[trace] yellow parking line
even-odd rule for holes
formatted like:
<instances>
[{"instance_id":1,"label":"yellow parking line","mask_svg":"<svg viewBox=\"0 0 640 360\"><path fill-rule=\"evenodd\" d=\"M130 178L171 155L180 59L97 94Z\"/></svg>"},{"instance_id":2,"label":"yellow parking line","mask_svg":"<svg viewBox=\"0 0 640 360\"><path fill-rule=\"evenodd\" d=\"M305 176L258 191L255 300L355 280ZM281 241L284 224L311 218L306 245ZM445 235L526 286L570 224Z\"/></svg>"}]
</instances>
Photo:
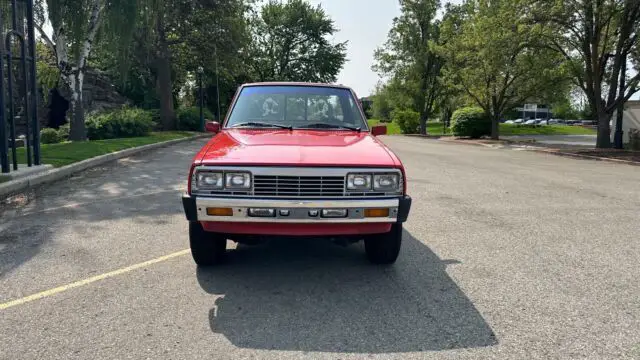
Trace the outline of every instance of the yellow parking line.
<instances>
[{"instance_id":1,"label":"yellow parking line","mask_svg":"<svg viewBox=\"0 0 640 360\"><path fill-rule=\"evenodd\" d=\"M140 263L129 266L82 280L47 290L21 298L0 304L0 310L4 310L11 307L21 305L36 300L48 297L74 288L83 286L105 279L119 275L173 258L188 254L190 250L186 249L181 251L180 251Z\"/></svg>"}]
</instances>

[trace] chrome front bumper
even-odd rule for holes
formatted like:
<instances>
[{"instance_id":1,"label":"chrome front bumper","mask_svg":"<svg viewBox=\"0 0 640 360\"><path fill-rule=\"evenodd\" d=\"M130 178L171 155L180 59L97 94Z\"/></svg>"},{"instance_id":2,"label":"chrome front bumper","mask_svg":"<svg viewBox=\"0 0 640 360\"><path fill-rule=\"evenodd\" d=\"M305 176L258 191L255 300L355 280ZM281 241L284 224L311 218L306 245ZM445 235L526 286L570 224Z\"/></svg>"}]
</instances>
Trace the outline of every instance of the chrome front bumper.
<instances>
[{"instance_id":1,"label":"chrome front bumper","mask_svg":"<svg viewBox=\"0 0 640 360\"><path fill-rule=\"evenodd\" d=\"M402 222L406 221L411 203L411 198L407 196L400 198L362 199L338 199L316 200L290 199L258 199L242 198L194 197L184 194L182 198L186 216L189 221L240 222L301 223L389 223ZM254 217L249 215L249 209L274 209L274 217ZM344 217L322 217L322 209L345 209L348 214ZM213 216L207 214L207 208L231 208L233 211L231 216ZM389 209L389 215L385 217L364 217L365 209Z\"/></svg>"}]
</instances>

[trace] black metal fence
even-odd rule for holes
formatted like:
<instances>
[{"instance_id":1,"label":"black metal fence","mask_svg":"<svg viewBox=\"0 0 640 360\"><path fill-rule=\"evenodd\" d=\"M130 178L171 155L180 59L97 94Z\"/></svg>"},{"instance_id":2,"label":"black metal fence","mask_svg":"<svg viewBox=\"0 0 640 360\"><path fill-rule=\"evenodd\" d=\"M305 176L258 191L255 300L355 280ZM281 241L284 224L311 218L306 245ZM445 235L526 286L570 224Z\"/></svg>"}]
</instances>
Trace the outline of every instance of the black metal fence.
<instances>
[{"instance_id":1,"label":"black metal fence","mask_svg":"<svg viewBox=\"0 0 640 360\"><path fill-rule=\"evenodd\" d=\"M40 133L37 110L38 89L36 79L36 54L34 26L33 0L0 0L0 32L2 39L0 46L0 161L2 173L9 173L11 163L13 170L18 170L18 163L23 160L18 158L18 147L25 147L26 162L29 167L33 165L40 165Z\"/></svg>"}]
</instances>

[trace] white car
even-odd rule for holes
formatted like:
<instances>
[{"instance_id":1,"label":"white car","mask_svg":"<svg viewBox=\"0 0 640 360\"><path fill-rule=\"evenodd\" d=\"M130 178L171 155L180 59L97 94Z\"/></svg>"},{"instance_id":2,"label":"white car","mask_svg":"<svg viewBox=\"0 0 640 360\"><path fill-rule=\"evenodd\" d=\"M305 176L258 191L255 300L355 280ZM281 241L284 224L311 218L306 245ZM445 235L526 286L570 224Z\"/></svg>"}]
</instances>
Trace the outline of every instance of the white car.
<instances>
[{"instance_id":1,"label":"white car","mask_svg":"<svg viewBox=\"0 0 640 360\"><path fill-rule=\"evenodd\" d=\"M516 123L512 120L509 120L505 121L505 124L514 124Z\"/></svg>"},{"instance_id":2,"label":"white car","mask_svg":"<svg viewBox=\"0 0 640 360\"><path fill-rule=\"evenodd\" d=\"M516 124L520 124L524 122L524 120L522 119L518 119L514 120L515 125Z\"/></svg>"},{"instance_id":3,"label":"white car","mask_svg":"<svg viewBox=\"0 0 640 360\"><path fill-rule=\"evenodd\" d=\"M531 120L528 120L523 124L528 125L533 125L537 124L537 120L533 119L529 119Z\"/></svg>"}]
</instances>

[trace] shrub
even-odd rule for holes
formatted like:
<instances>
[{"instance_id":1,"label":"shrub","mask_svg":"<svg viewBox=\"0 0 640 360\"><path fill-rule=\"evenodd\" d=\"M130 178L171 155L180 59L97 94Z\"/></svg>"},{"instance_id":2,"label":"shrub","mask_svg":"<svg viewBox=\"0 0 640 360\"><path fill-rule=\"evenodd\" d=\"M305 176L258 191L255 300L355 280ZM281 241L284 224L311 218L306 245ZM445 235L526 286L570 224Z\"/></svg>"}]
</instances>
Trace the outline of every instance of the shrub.
<instances>
[{"instance_id":1,"label":"shrub","mask_svg":"<svg viewBox=\"0 0 640 360\"><path fill-rule=\"evenodd\" d=\"M52 144L61 142L61 139L57 130L52 128L43 128L40 133L40 142L43 144Z\"/></svg>"},{"instance_id":2,"label":"shrub","mask_svg":"<svg viewBox=\"0 0 640 360\"><path fill-rule=\"evenodd\" d=\"M201 131L200 112L200 108L197 106L191 106L193 107L180 108L177 112L177 126L178 130L195 131ZM208 109L204 107L203 112L204 118L209 120L213 120L214 116L212 112Z\"/></svg>"},{"instance_id":3,"label":"shrub","mask_svg":"<svg viewBox=\"0 0 640 360\"><path fill-rule=\"evenodd\" d=\"M87 133L87 137L91 140L145 136L149 134L153 129L155 125L150 112L141 109L125 107L121 109L98 113L89 115L86 121Z\"/></svg>"},{"instance_id":4,"label":"shrub","mask_svg":"<svg viewBox=\"0 0 640 360\"><path fill-rule=\"evenodd\" d=\"M419 113L412 110L394 110L392 114L393 118L393 121L397 123L400 129L403 134L416 134L419 130Z\"/></svg>"},{"instance_id":5,"label":"shrub","mask_svg":"<svg viewBox=\"0 0 640 360\"><path fill-rule=\"evenodd\" d=\"M67 124L61 125L58 129L58 136L60 137L60 141L64 141L68 140L70 131L70 125L68 122Z\"/></svg>"},{"instance_id":6,"label":"shrub","mask_svg":"<svg viewBox=\"0 0 640 360\"><path fill-rule=\"evenodd\" d=\"M455 111L452 116L452 122L451 129L454 135L462 137L480 138L480 137L491 134L491 120L481 108L471 107L462 108Z\"/></svg>"},{"instance_id":7,"label":"shrub","mask_svg":"<svg viewBox=\"0 0 640 360\"><path fill-rule=\"evenodd\" d=\"M634 150L640 150L640 130L638 129L631 128L629 131L629 149Z\"/></svg>"}]
</instances>

